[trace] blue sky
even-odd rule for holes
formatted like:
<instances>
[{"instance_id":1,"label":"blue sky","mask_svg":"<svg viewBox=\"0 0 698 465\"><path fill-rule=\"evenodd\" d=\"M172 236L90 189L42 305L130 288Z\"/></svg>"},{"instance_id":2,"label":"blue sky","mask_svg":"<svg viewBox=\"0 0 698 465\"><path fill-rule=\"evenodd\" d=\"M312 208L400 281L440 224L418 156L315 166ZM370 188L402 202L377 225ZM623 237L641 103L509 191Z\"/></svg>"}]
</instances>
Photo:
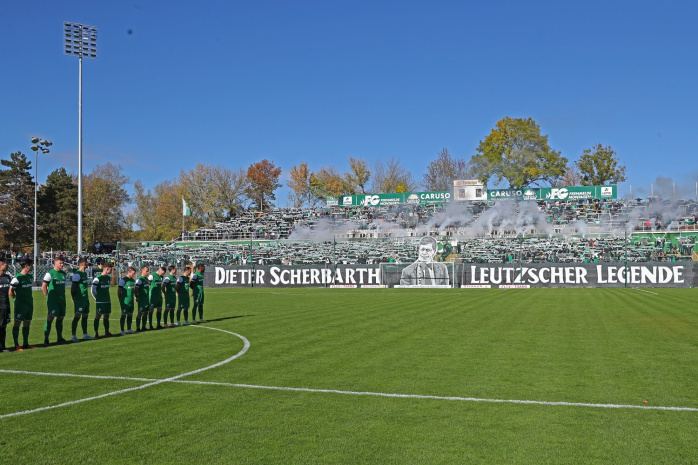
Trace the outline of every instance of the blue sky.
<instances>
[{"instance_id":1,"label":"blue sky","mask_svg":"<svg viewBox=\"0 0 698 465\"><path fill-rule=\"evenodd\" d=\"M557 1L420 2L412 1L262 1L134 2L36 1L4 2L0 23L3 44L0 53L0 158L18 150L30 155L30 136L37 135L53 140L52 153L39 162L39 179L61 165L77 173L78 127L78 59L63 55L62 26L65 20L98 27L99 59L83 61L84 171L106 161L121 164L129 178L143 180L148 188L199 162L244 168L267 157L285 170L304 161L314 170L329 164L346 171L349 157L363 158L369 163L396 156L420 181L427 165L446 146L453 156L467 158L503 116L535 118L553 148L575 161L585 149L599 143L612 146L627 167L628 182L618 187L620 192L647 193L673 183L694 198L698 167L696 154L698 53L695 24L698 2L614 1L561 2ZM287 196L279 190L281 205Z\"/></svg>"}]
</instances>

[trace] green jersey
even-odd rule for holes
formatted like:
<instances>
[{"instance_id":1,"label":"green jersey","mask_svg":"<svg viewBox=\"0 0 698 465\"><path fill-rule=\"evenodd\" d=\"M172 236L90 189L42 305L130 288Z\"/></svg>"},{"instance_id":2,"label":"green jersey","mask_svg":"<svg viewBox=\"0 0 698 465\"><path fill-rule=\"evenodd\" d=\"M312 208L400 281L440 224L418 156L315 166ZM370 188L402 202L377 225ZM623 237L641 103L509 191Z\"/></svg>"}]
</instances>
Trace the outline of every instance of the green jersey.
<instances>
[{"instance_id":1,"label":"green jersey","mask_svg":"<svg viewBox=\"0 0 698 465\"><path fill-rule=\"evenodd\" d=\"M33 308L33 299L32 292L33 274L24 275L19 272L12 280L10 284L13 289L14 295L15 308L19 307L24 308Z\"/></svg>"},{"instance_id":2,"label":"green jersey","mask_svg":"<svg viewBox=\"0 0 698 465\"><path fill-rule=\"evenodd\" d=\"M91 281L86 272L78 270L74 272L72 279L72 283L77 283L78 287L78 292L73 298L74 301L80 299L88 302L88 289L90 285Z\"/></svg>"},{"instance_id":3,"label":"green jersey","mask_svg":"<svg viewBox=\"0 0 698 465\"><path fill-rule=\"evenodd\" d=\"M148 277L141 276L137 280L135 284L137 288L136 293L136 299L138 302L139 307L141 307L148 304L149 292L149 284Z\"/></svg>"},{"instance_id":4,"label":"green jersey","mask_svg":"<svg viewBox=\"0 0 698 465\"><path fill-rule=\"evenodd\" d=\"M155 272L149 278L150 283L150 287L149 291L151 304L162 304L163 296L162 292L162 288L163 278Z\"/></svg>"},{"instance_id":5,"label":"green jersey","mask_svg":"<svg viewBox=\"0 0 698 465\"><path fill-rule=\"evenodd\" d=\"M98 274L92 281L92 293L93 297L97 303L111 303L109 290L111 283L111 276L107 275Z\"/></svg>"},{"instance_id":6,"label":"green jersey","mask_svg":"<svg viewBox=\"0 0 698 465\"><path fill-rule=\"evenodd\" d=\"M171 274L168 274L163 280L163 284L165 288L164 294L166 299L170 300L176 297L175 285L177 278Z\"/></svg>"},{"instance_id":7,"label":"green jersey","mask_svg":"<svg viewBox=\"0 0 698 465\"><path fill-rule=\"evenodd\" d=\"M125 277L120 280L118 285L121 290L120 297L120 304L127 306L132 307L134 303L134 294L135 280L132 278Z\"/></svg>"},{"instance_id":8,"label":"green jersey","mask_svg":"<svg viewBox=\"0 0 698 465\"><path fill-rule=\"evenodd\" d=\"M199 294L203 294L204 286L204 277L203 273L197 271L192 274L190 285L192 292L196 298Z\"/></svg>"},{"instance_id":9,"label":"green jersey","mask_svg":"<svg viewBox=\"0 0 698 465\"><path fill-rule=\"evenodd\" d=\"M49 308L53 308L53 304L64 304L66 300L65 297L65 290L66 274L63 270L57 271L54 269L50 269L44 277L43 282L48 284L47 295L47 303Z\"/></svg>"},{"instance_id":10,"label":"green jersey","mask_svg":"<svg viewBox=\"0 0 698 465\"><path fill-rule=\"evenodd\" d=\"M179 308L188 308L190 300L189 297L189 289L190 277L182 275L176 280L179 285L179 289L177 291L179 302Z\"/></svg>"}]
</instances>

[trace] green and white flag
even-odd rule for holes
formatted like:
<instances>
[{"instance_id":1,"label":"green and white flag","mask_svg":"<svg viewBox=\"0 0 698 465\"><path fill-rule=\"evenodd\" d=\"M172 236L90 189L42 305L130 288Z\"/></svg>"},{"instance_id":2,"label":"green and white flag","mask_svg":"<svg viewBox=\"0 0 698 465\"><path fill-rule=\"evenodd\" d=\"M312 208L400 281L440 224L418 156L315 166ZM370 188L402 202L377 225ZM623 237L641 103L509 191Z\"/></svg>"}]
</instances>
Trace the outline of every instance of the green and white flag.
<instances>
[{"instance_id":1,"label":"green and white flag","mask_svg":"<svg viewBox=\"0 0 698 465\"><path fill-rule=\"evenodd\" d=\"M182 196L183 208L182 212L183 216L191 216L191 210L184 198Z\"/></svg>"}]
</instances>

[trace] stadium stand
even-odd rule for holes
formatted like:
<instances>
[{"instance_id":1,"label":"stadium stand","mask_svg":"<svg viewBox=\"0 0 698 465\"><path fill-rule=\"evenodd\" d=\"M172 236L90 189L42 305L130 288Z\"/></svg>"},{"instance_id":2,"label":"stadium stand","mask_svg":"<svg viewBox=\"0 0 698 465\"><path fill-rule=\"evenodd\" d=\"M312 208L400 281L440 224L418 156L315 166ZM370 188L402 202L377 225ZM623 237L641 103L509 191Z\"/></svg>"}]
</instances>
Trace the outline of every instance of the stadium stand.
<instances>
[{"instance_id":1,"label":"stadium stand","mask_svg":"<svg viewBox=\"0 0 698 465\"><path fill-rule=\"evenodd\" d=\"M471 202L462 205L424 206L285 209L260 212L247 211L227 221L184 234L183 240L166 243L120 243L116 253L88 254L92 266L96 267L108 260L115 260L121 268L128 266L199 263L223 265L281 264L296 265L316 263L343 264L407 263L415 260L418 240L425 235L435 236L439 241L438 260L471 263L636 262L698 260L696 251L698 202L685 200L672 202L656 199L624 199L609 201L539 202ZM38 275L45 271L51 254L46 252L39 262ZM65 252L67 267L75 266L78 256Z\"/></svg>"}]
</instances>

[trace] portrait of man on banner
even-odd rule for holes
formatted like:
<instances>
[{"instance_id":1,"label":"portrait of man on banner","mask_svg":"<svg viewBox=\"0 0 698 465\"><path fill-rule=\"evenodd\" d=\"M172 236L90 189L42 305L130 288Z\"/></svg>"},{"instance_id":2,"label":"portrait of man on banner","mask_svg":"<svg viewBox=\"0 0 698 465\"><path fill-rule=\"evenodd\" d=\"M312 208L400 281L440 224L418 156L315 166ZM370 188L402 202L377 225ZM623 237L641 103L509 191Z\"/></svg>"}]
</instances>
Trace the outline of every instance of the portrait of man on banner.
<instances>
[{"instance_id":1,"label":"portrait of man on banner","mask_svg":"<svg viewBox=\"0 0 698 465\"><path fill-rule=\"evenodd\" d=\"M438 248L436 239L430 236L425 236L420 239L417 260L402 271L400 282L400 286L449 286L449 276L447 267L445 264L434 261Z\"/></svg>"}]
</instances>

